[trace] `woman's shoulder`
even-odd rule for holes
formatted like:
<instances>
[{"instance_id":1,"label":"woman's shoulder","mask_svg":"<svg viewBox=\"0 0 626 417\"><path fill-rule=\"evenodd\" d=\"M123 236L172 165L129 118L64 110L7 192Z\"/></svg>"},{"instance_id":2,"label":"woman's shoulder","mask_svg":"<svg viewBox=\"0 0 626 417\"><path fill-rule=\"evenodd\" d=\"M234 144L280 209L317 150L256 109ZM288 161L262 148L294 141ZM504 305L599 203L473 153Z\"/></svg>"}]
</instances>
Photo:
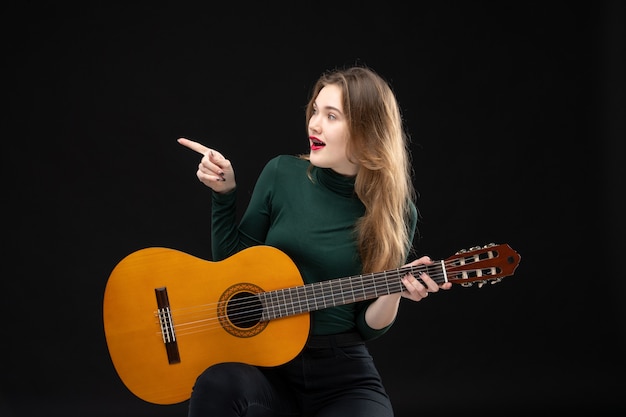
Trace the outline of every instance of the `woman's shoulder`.
<instances>
[{"instance_id":1,"label":"woman's shoulder","mask_svg":"<svg viewBox=\"0 0 626 417\"><path fill-rule=\"evenodd\" d=\"M309 161L300 157L294 155L282 154L274 157L270 159L266 165L271 169L284 170L300 170L305 169L309 166Z\"/></svg>"},{"instance_id":2,"label":"woman's shoulder","mask_svg":"<svg viewBox=\"0 0 626 417\"><path fill-rule=\"evenodd\" d=\"M266 188L290 189L295 186L299 186L307 177L306 173L309 161L292 155L282 154L273 157L267 162L260 175L257 183Z\"/></svg>"}]
</instances>

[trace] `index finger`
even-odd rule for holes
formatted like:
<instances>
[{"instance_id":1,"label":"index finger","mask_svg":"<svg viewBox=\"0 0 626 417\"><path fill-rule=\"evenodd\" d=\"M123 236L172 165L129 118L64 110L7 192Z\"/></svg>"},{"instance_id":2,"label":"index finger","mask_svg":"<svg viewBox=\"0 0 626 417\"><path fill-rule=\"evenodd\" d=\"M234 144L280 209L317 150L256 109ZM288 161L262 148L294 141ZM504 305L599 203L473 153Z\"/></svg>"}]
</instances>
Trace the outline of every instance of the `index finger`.
<instances>
[{"instance_id":1,"label":"index finger","mask_svg":"<svg viewBox=\"0 0 626 417\"><path fill-rule=\"evenodd\" d=\"M203 155L205 155L210 149L203 145L197 142L184 138L180 138L176 141L182 145Z\"/></svg>"}]
</instances>

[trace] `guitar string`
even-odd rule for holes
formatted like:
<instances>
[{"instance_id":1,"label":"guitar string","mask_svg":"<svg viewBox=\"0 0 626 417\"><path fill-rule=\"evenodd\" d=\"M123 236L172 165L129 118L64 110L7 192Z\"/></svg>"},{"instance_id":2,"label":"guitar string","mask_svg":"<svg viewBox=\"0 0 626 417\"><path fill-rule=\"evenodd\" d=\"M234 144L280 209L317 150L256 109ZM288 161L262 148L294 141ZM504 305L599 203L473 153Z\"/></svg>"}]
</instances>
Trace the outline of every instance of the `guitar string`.
<instances>
[{"instance_id":1,"label":"guitar string","mask_svg":"<svg viewBox=\"0 0 626 417\"><path fill-rule=\"evenodd\" d=\"M250 305L260 305L259 294L252 294L251 296L242 298L238 300L237 309L243 313L229 312L228 317L234 320L251 320L258 323L260 314L256 312L247 316L237 317L241 314L248 314L250 311ZM322 292L321 297L322 302L317 302L320 298L316 295L311 302L307 302L307 308L304 310L300 309L296 312L295 305L303 306L304 304L299 298L297 303L291 302L291 313L289 313L289 303L285 303L281 310L279 306L278 316L292 315L314 310L319 308L309 308L309 304L323 305L321 308L327 308L326 301L330 298L323 292L325 288L319 288ZM360 291L363 295L364 299L378 297L378 289L381 287L380 282L373 281L377 276L385 276L385 272L366 275L364 278L370 278L374 285L370 287L363 287ZM325 284L330 290L343 287L342 279L336 279L315 283L316 284ZM211 331L211 321L219 320L225 318L225 316L211 318L202 318L199 322L209 322L209 324L200 324L199 328L202 330L206 329ZM214 310L211 304L206 304L201 306L187 308L187 310L198 308L202 309L191 313L198 314L210 310ZM193 321L180 324L174 324L175 328L180 329L186 324L190 324L193 326L185 326L190 330L198 328L198 321ZM400 292L401 282L399 278L395 284L397 288L392 291L384 291L383 294L388 294L394 292ZM411 270L411 267L398 269L394 274L400 274L403 276ZM444 273L432 273L431 271L430 276L434 279L443 278ZM293 289L287 288L286 289L271 291L268 293L288 292ZM349 302L359 301L362 298L352 297ZM476 268L462 272L477 272ZM384 286L389 287L389 284L385 278ZM214 328L221 328L221 324L218 323ZM251 302L247 304L243 300L247 299ZM456 260L451 262L458 266ZM333 299L331 306L336 304ZM484 278L491 278L488 274ZM364 296L367 292L370 296ZM214 305L220 304L219 302L212 304ZM283 293L283 300L286 300ZM282 314L283 310L286 314ZM181 334L185 334L181 330Z\"/></svg>"},{"instance_id":2,"label":"guitar string","mask_svg":"<svg viewBox=\"0 0 626 417\"><path fill-rule=\"evenodd\" d=\"M428 266L422 265L404 267L392 270L346 278L340 278L323 281L308 285L270 291L237 299L236 310L231 309L226 315L211 317L206 316L217 312L220 301L196 306L179 308L171 310L172 324L177 336L182 336L199 332L215 330L223 327L221 322L226 319L236 323L250 322L259 323L263 311L268 309L274 312L278 309L278 316L293 315L326 308L332 294L332 290L341 289L347 280L354 278L361 278L366 286L352 290L353 296L348 298L348 302L336 303L333 299L329 306L349 303L377 297L380 290L382 295L404 291L404 286L401 282L401 278L409 273L426 272L429 267L440 266L442 261L438 261ZM274 305L264 306L260 299L260 294L277 294L282 293L283 301L287 301L285 297L285 292L292 294L299 289L303 289L309 295L305 288L310 288L313 296L303 302L296 293L296 301L287 302L278 307ZM486 279L493 279L493 274L480 275L488 268L479 269L471 268L453 272L455 276L461 273L474 274L478 277ZM468 263L459 263L458 259L442 262L447 267L452 266L456 267L469 266L476 261L476 256L472 255L467 257ZM429 272L429 276L439 284L444 283L446 279L446 272L442 268L439 272ZM158 317L158 312L155 312L157 326L161 326ZM389 281L388 276L397 277L397 281ZM262 308L250 312L250 306ZM392 291L384 291L390 287L394 287ZM354 296L355 292L363 297ZM320 308L310 308L311 305Z\"/></svg>"},{"instance_id":3,"label":"guitar string","mask_svg":"<svg viewBox=\"0 0 626 417\"><path fill-rule=\"evenodd\" d=\"M258 294L250 295L252 296L241 298L236 307L243 313L229 312L228 317L236 321L235 319L242 320L251 320L258 323L260 314L256 313L241 317L236 317L240 314L248 314L250 311L250 304L259 305L260 303ZM187 334L187 332L180 329L186 325L187 330L191 330L195 333L197 331L212 330L212 327L217 328L221 328L222 327L220 323L215 324L215 320L220 320L225 318L225 316L219 316L221 317L209 318L203 317L198 321L182 323L178 325L174 324L174 327L180 330L180 335ZM279 308L278 316L292 315L314 310L319 308L312 309L307 307L307 309L303 310L299 309L296 313L295 305L303 306L304 305L300 299L298 303L291 302L291 313L289 313L289 303L283 304L286 306L282 309ZM378 294L378 290L381 285L373 281L374 285L370 287L363 287L362 291L365 299L370 298L375 298ZM330 289L339 288L343 285L340 278L335 280L324 281ZM316 306L319 304L324 305L320 308L326 308L326 301L329 297L322 292L321 297L322 301L318 303L319 297L316 297L312 299ZM214 311L210 303L202 306L196 307L201 309L194 312L191 314L198 314L210 310ZM395 284L397 288L392 291L384 291L383 294L388 294L394 292L399 292L402 287L399 279ZM441 273L430 273L431 277L435 279L439 276L443 277L443 272ZM378 273L376 274L371 274L372 281L376 275L382 276L385 273ZM275 293L288 291L291 289L285 289L273 291ZM249 304L240 301L247 299L251 300ZM349 300L349 302L359 301L360 299ZM463 272L478 271L472 268L472 270ZM385 282L385 286L389 287L389 283ZM333 299L331 306L336 304ZM191 307L187 310L197 308L195 307ZM370 296L365 296L366 291ZM404 271L399 273L405 275ZM324 292L324 287L320 289ZM213 305L220 304L219 303L213 303ZM487 274L485 277L490 278ZM287 301L285 297L283 301ZM283 310L286 314L282 314ZM192 324L191 328L188 324ZM372 288L375 291L372 293ZM401 271L402 269L397 270Z\"/></svg>"},{"instance_id":4,"label":"guitar string","mask_svg":"<svg viewBox=\"0 0 626 417\"><path fill-rule=\"evenodd\" d=\"M217 312L220 302L212 303L194 307L185 308L185 313L180 309L176 310L177 317L174 321L174 327L178 335L183 335L200 331L210 330L222 328L221 320L229 317L231 321L240 322L252 319L258 319L259 313L250 314L250 306L259 306L260 300L259 294L252 294L252 295L238 299L236 307L237 311L229 311L228 315L207 318L205 313L213 314ZM329 297L326 291L341 288L340 279L334 279L312 284L312 296L308 305L325 306ZM376 290L377 286L372 277L367 284L374 284L372 285L364 286L358 291L364 295L373 294L371 290ZM288 292L294 288L301 289L305 287L303 286L276 290L268 292L277 294L281 292ZM292 299L292 306L291 310L295 311L295 305L303 306L306 303L294 303ZM285 312L289 308L286 302ZM317 292L313 286L319 287ZM265 308L272 309L272 305ZM401 283L399 279L397 283Z\"/></svg>"}]
</instances>

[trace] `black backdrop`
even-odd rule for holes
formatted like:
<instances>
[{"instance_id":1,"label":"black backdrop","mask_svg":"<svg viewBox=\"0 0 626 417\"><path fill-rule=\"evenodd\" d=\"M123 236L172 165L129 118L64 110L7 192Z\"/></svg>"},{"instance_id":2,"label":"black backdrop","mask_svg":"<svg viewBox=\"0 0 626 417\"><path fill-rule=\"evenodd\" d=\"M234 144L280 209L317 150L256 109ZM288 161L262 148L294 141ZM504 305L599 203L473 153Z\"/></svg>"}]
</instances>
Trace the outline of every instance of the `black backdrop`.
<instances>
[{"instance_id":1,"label":"black backdrop","mask_svg":"<svg viewBox=\"0 0 626 417\"><path fill-rule=\"evenodd\" d=\"M307 151L303 109L312 83L324 69L356 63L368 64L389 80L397 94L412 139L416 188L420 191L421 239L414 244L419 253L442 259L460 249L492 242L509 244L523 256L515 275L483 288L456 287L420 303L403 302L397 324L386 336L369 344L400 416L557 411L606 413L624 408L619 387L624 372L625 275L618 264L624 248L624 7L621 1L565 2L513 2L455 1L396 4L388 1L369 6L306 2L279 7L271 4L203 6L107 3L67 5L23 2L21 7L5 7L4 51L6 132L2 155L5 205L2 345L0 414L7 416L186 416L186 403L160 407L135 398L118 379L108 355L102 324L102 298L109 272L125 255L147 246L168 246L210 260L209 191L194 177L199 156L175 143L181 135L217 148L234 162L243 208L263 163L276 154Z\"/></svg>"}]
</instances>

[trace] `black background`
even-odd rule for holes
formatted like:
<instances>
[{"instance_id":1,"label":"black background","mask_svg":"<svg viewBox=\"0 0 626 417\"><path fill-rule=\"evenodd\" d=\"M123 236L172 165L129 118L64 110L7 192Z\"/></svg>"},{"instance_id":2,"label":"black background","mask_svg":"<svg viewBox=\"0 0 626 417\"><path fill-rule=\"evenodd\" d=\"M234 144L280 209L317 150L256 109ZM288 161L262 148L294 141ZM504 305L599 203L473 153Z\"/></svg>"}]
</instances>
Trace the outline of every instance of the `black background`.
<instances>
[{"instance_id":1,"label":"black background","mask_svg":"<svg viewBox=\"0 0 626 417\"><path fill-rule=\"evenodd\" d=\"M273 156L307 151L304 109L312 83L326 69L362 62L382 74L396 91L411 138L421 217L416 251L440 260L461 249L492 242L509 244L523 256L516 273L494 286L456 288L418 303L403 302L398 321L389 333L370 345L399 416L436 416L457 413L622 412L626 315L624 273L619 264L624 249L624 3L619 1L547 2L454 1L405 3L388 1L373 4L321 2L202 4L112 3L28 3L4 8L5 132L2 155L5 219L2 298L3 324L0 412L3 416L186 416L187 403L165 406L146 403L132 395L118 379L108 355L102 322L102 298L109 272L126 255L145 246L167 246L210 260L209 190L194 177L199 155L177 144L177 137L187 137L217 148L234 163L243 209L261 167Z\"/></svg>"}]
</instances>

